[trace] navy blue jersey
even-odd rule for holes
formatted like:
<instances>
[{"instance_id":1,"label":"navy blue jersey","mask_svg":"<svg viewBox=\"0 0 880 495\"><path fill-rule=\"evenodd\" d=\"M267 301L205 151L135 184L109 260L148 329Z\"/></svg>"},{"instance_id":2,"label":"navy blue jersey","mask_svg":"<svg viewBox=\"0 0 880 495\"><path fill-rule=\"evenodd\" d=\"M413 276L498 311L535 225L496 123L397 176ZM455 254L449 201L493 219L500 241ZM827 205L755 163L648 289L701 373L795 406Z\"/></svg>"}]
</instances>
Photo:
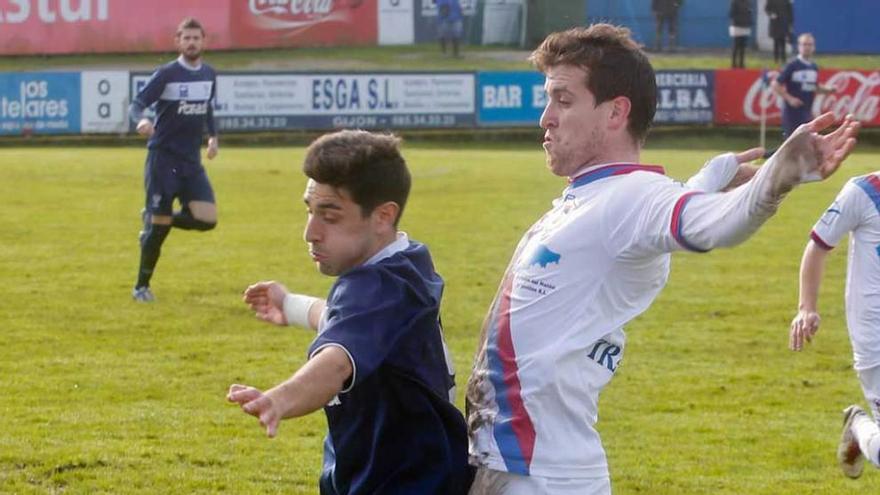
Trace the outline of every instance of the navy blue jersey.
<instances>
[{"instance_id":1,"label":"navy blue jersey","mask_svg":"<svg viewBox=\"0 0 880 495\"><path fill-rule=\"evenodd\" d=\"M329 427L320 492L327 495L382 494L467 494L471 472L468 466L466 429L463 417L447 397L454 382L447 365L440 325L438 319L444 280L435 273L430 254L424 245L410 241L407 248L375 263L361 265L340 276L330 291L325 318L320 333L309 349L309 356L327 346L340 346L351 356L354 373L343 391L325 407Z\"/></svg>"},{"instance_id":2,"label":"navy blue jersey","mask_svg":"<svg viewBox=\"0 0 880 495\"><path fill-rule=\"evenodd\" d=\"M155 132L148 142L148 148L161 148L191 163L200 163L200 151L206 127L210 136L216 135L213 113L212 101L216 93L216 74L213 68L206 64L194 69L185 66L178 59L159 68L150 78L132 102L130 114L135 122L140 120L144 109L156 102L156 111Z\"/></svg>"},{"instance_id":3,"label":"navy blue jersey","mask_svg":"<svg viewBox=\"0 0 880 495\"><path fill-rule=\"evenodd\" d=\"M798 57L788 63L777 77L777 82L785 87L786 91L791 95L800 99L804 103L803 107L809 111L812 107L818 82L818 66L813 62L806 62Z\"/></svg>"}]
</instances>

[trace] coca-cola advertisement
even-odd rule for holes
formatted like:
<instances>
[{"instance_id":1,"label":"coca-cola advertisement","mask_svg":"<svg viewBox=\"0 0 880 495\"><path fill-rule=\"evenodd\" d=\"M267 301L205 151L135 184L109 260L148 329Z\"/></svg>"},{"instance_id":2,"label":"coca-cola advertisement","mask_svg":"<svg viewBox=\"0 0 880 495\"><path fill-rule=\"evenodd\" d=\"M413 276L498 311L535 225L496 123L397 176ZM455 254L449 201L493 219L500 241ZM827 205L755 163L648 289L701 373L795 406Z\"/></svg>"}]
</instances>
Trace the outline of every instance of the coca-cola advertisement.
<instances>
[{"instance_id":1,"label":"coca-cola advertisement","mask_svg":"<svg viewBox=\"0 0 880 495\"><path fill-rule=\"evenodd\" d=\"M778 71L738 70L716 70L715 80L716 90L716 106L715 123L721 125L755 124L760 122L763 111L769 125L776 125L780 124L783 99L772 91L770 82L776 78ZM812 107L813 116L832 111L840 120L847 114L851 114L865 126L880 126L880 72L874 71L825 69L819 71L819 83L834 90L829 94L817 94Z\"/></svg>"},{"instance_id":2,"label":"coca-cola advertisement","mask_svg":"<svg viewBox=\"0 0 880 495\"><path fill-rule=\"evenodd\" d=\"M235 46L243 48L297 46L334 46L376 44L378 39L377 16L377 0L241 0L231 2L230 26Z\"/></svg>"}]
</instances>

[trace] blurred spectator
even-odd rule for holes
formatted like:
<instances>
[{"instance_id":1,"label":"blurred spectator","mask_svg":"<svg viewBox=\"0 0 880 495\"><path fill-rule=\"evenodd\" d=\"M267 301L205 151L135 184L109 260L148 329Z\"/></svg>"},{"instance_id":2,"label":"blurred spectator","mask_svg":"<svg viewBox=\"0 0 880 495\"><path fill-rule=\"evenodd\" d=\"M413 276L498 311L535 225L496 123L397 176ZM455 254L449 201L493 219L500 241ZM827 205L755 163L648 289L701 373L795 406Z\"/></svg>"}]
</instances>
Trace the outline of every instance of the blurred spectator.
<instances>
[{"instance_id":1,"label":"blurred spectator","mask_svg":"<svg viewBox=\"0 0 880 495\"><path fill-rule=\"evenodd\" d=\"M767 0L765 11L769 18L769 35L774 43L774 62L781 65L785 63L786 59L786 43L792 37L793 23L793 6L791 0Z\"/></svg>"},{"instance_id":2,"label":"blurred spectator","mask_svg":"<svg viewBox=\"0 0 880 495\"><path fill-rule=\"evenodd\" d=\"M655 17L656 24L655 51L662 51L663 47L662 39L663 31L663 27L665 24L668 34L668 41L667 46L670 51L675 51L677 44L677 23L678 11L684 0L652 0L652 11Z\"/></svg>"},{"instance_id":3,"label":"blurred spectator","mask_svg":"<svg viewBox=\"0 0 880 495\"><path fill-rule=\"evenodd\" d=\"M442 52L447 54L447 42L451 42L452 46L452 57L459 57L459 44L463 31L463 18L461 6L458 0L436 0L437 12L437 24L438 36Z\"/></svg>"},{"instance_id":4,"label":"blurred spectator","mask_svg":"<svg viewBox=\"0 0 880 495\"><path fill-rule=\"evenodd\" d=\"M752 8L750 0L731 0L729 15L731 22L729 29L729 33L733 41L732 61L731 68L744 68L745 51L748 39L751 34L751 30L753 14Z\"/></svg>"}]
</instances>

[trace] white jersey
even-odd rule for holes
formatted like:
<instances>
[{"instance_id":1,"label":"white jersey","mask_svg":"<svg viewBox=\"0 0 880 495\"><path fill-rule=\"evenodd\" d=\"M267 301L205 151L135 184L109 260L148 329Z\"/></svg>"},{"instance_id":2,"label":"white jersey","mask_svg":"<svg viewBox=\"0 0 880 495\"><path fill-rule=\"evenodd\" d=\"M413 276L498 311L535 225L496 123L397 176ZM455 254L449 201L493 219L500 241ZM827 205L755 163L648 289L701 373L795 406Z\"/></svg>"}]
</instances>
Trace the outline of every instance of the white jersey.
<instances>
[{"instance_id":1,"label":"white jersey","mask_svg":"<svg viewBox=\"0 0 880 495\"><path fill-rule=\"evenodd\" d=\"M824 249L833 249L847 232L851 232L849 249L845 299L847 324L853 348L855 369L862 370L880 365L880 173L850 179L814 227L810 237Z\"/></svg>"},{"instance_id":2,"label":"white jersey","mask_svg":"<svg viewBox=\"0 0 880 495\"><path fill-rule=\"evenodd\" d=\"M689 200L700 193L664 176L662 167L628 164L592 166L573 179L551 210L532 226L520 242L484 324L483 338L468 389L468 416L472 463L500 471L547 477L587 478L608 477L606 457L595 427L599 394L620 366L626 342L623 326L647 309L665 285L669 272L670 252L683 248L696 250L682 234L682 211ZM717 172L731 177L737 166L730 154ZM703 183L723 187L727 182L705 177Z\"/></svg>"}]
</instances>

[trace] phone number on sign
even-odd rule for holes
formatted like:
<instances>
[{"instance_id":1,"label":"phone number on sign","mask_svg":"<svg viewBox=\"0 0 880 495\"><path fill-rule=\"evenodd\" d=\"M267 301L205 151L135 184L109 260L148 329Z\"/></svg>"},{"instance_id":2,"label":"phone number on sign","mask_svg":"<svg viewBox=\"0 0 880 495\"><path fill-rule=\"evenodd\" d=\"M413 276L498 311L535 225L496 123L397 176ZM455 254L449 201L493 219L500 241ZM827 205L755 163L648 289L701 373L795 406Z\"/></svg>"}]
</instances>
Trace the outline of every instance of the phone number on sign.
<instances>
[{"instance_id":1,"label":"phone number on sign","mask_svg":"<svg viewBox=\"0 0 880 495\"><path fill-rule=\"evenodd\" d=\"M218 127L222 130L279 129L288 128L288 117L224 117L218 119Z\"/></svg>"},{"instance_id":2,"label":"phone number on sign","mask_svg":"<svg viewBox=\"0 0 880 495\"><path fill-rule=\"evenodd\" d=\"M391 122L392 127L448 127L456 125L456 119L454 115L434 114L414 114L410 115L392 115Z\"/></svg>"}]
</instances>

